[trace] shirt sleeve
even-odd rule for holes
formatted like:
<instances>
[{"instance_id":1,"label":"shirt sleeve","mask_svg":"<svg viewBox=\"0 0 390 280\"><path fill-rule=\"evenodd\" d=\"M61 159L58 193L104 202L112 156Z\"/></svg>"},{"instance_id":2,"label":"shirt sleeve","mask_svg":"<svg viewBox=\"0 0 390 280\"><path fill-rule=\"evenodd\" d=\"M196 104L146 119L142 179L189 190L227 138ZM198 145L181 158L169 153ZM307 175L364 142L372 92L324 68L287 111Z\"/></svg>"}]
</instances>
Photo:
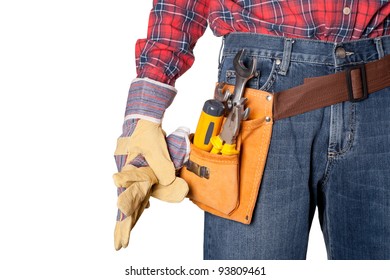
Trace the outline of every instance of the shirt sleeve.
<instances>
[{"instance_id":1,"label":"shirt sleeve","mask_svg":"<svg viewBox=\"0 0 390 280\"><path fill-rule=\"evenodd\" d=\"M136 56L137 78L148 78L163 83L174 86L176 79L189 69L192 65L194 61L193 49L197 41L204 33L207 27L208 9L208 0L153 0L153 7L150 13L147 38L138 40L136 44Z\"/></svg>"},{"instance_id":2,"label":"shirt sleeve","mask_svg":"<svg viewBox=\"0 0 390 280\"><path fill-rule=\"evenodd\" d=\"M131 134L127 124L132 122L132 120L141 118L158 123L161 122L166 108L171 104L176 94L176 90L174 87L175 80L191 67L194 61L193 50L197 41L204 33L207 27L208 9L208 0L153 0L153 7L150 13L147 38L138 40L136 44L136 57L137 77L131 84L128 96L125 114L125 120L123 133L127 135Z\"/></svg>"}]
</instances>

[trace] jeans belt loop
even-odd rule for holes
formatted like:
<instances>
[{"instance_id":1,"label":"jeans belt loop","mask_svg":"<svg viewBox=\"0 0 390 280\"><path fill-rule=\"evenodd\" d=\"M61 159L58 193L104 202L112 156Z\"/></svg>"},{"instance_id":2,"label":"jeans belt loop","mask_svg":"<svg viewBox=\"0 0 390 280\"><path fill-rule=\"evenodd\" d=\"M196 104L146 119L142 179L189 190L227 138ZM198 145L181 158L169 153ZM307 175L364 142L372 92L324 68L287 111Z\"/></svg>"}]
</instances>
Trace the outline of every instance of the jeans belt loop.
<instances>
[{"instance_id":1,"label":"jeans belt loop","mask_svg":"<svg viewBox=\"0 0 390 280\"><path fill-rule=\"evenodd\" d=\"M374 40L377 50L378 54L378 58L380 59L384 57L384 51L382 42L382 38L380 37L376 37Z\"/></svg>"},{"instance_id":2,"label":"jeans belt loop","mask_svg":"<svg viewBox=\"0 0 390 280\"><path fill-rule=\"evenodd\" d=\"M284 41L284 47L282 61L280 67L280 71L279 69L278 74L285 76L286 75L290 64L292 48L294 41L292 38L285 38Z\"/></svg>"}]
</instances>

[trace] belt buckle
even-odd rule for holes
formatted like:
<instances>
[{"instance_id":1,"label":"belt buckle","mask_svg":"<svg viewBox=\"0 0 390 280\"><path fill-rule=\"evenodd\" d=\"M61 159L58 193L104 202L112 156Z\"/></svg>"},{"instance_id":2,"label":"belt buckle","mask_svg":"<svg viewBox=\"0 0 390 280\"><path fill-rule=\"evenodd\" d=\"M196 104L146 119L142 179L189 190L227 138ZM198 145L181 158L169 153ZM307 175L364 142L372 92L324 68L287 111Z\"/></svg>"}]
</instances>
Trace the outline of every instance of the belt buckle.
<instances>
[{"instance_id":1,"label":"belt buckle","mask_svg":"<svg viewBox=\"0 0 390 280\"><path fill-rule=\"evenodd\" d=\"M366 75L365 64L361 64L349 68L345 70L347 85L349 100L351 102L358 102L368 98L368 94L367 79ZM362 87L363 96L358 98L354 98L353 92L352 81L351 72L356 69L360 70L361 83Z\"/></svg>"}]
</instances>

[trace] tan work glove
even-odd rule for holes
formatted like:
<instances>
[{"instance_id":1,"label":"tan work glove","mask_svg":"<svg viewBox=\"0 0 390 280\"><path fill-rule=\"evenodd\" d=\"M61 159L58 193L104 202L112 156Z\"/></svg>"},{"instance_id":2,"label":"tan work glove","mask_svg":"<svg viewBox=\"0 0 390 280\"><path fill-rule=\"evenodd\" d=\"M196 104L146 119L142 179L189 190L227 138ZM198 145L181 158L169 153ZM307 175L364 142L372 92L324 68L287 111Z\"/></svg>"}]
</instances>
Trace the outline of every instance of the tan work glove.
<instances>
[{"instance_id":1,"label":"tan work glove","mask_svg":"<svg viewBox=\"0 0 390 280\"><path fill-rule=\"evenodd\" d=\"M114 233L114 245L116 250L127 247L129 242L130 232L135 225L143 211L149 204L149 199L151 195L164 201L171 202L180 202L185 198L188 192L188 185L182 178L176 178L173 183L167 186L163 186L157 183L157 178L150 167L140 167L138 168L129 164L123 167L122 171L113 175L114 182L118 189L118 201L117 205L119 210Z\"/></svg>"},{"instance_id":2,"label":"tan work glove","mask_svg":"<svg viewBox=\"0 0 390 280\"><path fill-rule=\"evenodd\" d=\"M188 187L182 179L176 179L175 170L181 168L189 153L189 144L188 135L184 138L178 133L172 136L172 154L168 154L169 136L165 140L165 135L161 127L164 112L172 102L177 92L174 87L148 78L136 78L131 84L128 96L122 134L117 143L115 158L119 175L114 177L118 190L118 205L128 216L118 210L117 224L115 231L115 246L118 250L122 246L127 246L130 231L147 205L151 193L157 197L167 201L179 201L177 194L183 191L188 192ZM134 166L139 167L149 166L149 169L133 169ZM178 141L180 137L186 141ZM181 145L187 141L187 145ZM133 167L126 167L131 164ZM151 191L153 184L155 185Z\"/></svg>"},{"instance_id":3,"label":"tan work glove","mask_svg":"<svg viewBox=\"0 0 390 280\"><path fill-rule=\"evenodd\" d=\"M170 185L175 179L175 167L169 155L164 133L161 127L161 124L155 123L147 120L139 119L132 134L128 137L122 137L118 138L116 152L115 150L115 155L123 155L127 154L127 162L130 162L139 155L142 155L145 159L157 178L158 182L162 185Z\"/></svg>"},{"instance_id":4,"label":"tan work glove","mask_svg":"<svg viewBox=\"0 0 390 280\"><path fill-rule=\"evenodd\" d=\"M148 162L141 155L134 158L127 156L126 150L121 150L119 145L116 151L116 159L119 172L113 175L115 185L117 186L118 198L118 212L114 235L114 241L115 249L118 250L123 247L127 247L129 241L130 233L145 208L149 205L148 201L151 196L166 202L180 202L185 198L189 190L187 183L182 179L178 177L169 185L163 185L159 183L154 171L148 166ZM169 153L176 169L180 169L188 158L189 150L189 140L188 138L189 130L185 128L179 128L167 137L166 141Z\"/></svg>"}]
</instances>

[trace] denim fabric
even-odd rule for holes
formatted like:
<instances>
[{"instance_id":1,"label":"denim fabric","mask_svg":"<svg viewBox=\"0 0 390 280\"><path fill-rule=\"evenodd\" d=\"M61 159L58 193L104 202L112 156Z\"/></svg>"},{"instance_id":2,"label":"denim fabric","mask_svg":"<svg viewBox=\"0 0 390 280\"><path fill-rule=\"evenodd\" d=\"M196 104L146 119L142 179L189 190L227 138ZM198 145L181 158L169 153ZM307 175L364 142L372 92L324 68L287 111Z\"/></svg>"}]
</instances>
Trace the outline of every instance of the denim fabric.
<instances>
[{"instance_id":1,"label":"denim fabric","mask_svg":"<svg viewBox=\"0 0 390 280\"><path fill-rule=\"evenodd\" d=\"M357 103L345 102L278 121L274 124L271 144L252 223L245 225L206 213L204 235L204 259L305 259L310 229L316 207L319 211L319 218L329 259L390 259L390 87L369 96L366 100ZM359 63L373 61L390 54L390 36L340 43L332 43L299 39L291 39L247 33L234 33L226 36L219 71L219 81L235 83L233 59L238 50L245 48L247 56L244 62L251 56L257 57L258 63L257 67L258 75L249 82L249 86L275 93L302 84L304 78L325 75L340 71Z\"/></svg>"}]
</instances>

